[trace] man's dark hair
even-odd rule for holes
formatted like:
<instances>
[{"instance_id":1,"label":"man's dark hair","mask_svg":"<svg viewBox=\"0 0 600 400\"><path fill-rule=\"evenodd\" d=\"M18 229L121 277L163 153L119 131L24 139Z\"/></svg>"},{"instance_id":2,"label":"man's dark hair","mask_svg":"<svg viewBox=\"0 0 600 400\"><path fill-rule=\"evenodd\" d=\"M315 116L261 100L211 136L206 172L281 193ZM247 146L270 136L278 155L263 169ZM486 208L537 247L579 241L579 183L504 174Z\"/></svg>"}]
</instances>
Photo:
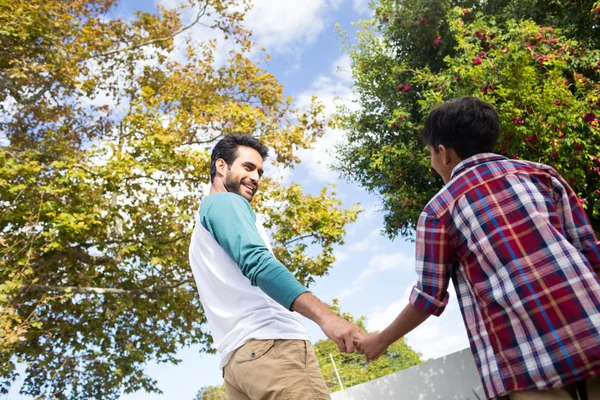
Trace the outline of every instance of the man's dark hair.
<instances>
[{"instance_id":1,"label":"man's dark hair","mask_svg":"<svg viewBox=\"0 0 600 400\"><path fill-rule=\"evenodd\" d=\"M243 146L251 148L258 152L264 161L268 156L269 148L253 136L246 134L231 134L226 136L217 143L214 148L211 155L210 178L212 183L216 174L216 161L220 158L226 162L228 166L231 166L237 157L237 150L239 146Z\"/></svg>"},{"instance_id":2,"label":"man's dark hair","mask_svg":"<svg viewBox=\"0 0 600 400\"><path fill-rule=\"evenodd\" d=\"M425 122L425 126L422 133L422 139L426 145L431 146L437 154L439 144L454 150L461 159L465 159L480 153L493 152L500 134L499 116L493 106L482 100L475 97L462 97L444 103L432 110Z\"/></svg>"}]
</instances>

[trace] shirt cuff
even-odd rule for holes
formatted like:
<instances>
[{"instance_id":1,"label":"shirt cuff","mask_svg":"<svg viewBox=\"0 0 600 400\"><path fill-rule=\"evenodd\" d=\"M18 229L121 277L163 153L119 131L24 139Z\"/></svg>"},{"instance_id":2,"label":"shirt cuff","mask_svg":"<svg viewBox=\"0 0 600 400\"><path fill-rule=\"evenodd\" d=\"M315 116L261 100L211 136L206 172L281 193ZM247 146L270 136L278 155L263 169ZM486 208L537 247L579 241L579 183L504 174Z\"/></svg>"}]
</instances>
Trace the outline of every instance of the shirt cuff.
<instances>
[{"instance_id":1,"label":"shirt cuff","mask_svg":"<svg viewBox=\"0 0 600 400\"><path fill-rule=\"evenodd\" d=\"M417 286L414 286L412 290L410 295L409 302L418 310L435 316L439 316L444 310L448 302L449 298L448 292L446 292L443 301L441 301L419 289Z\"/></svg>"}]
</instances>

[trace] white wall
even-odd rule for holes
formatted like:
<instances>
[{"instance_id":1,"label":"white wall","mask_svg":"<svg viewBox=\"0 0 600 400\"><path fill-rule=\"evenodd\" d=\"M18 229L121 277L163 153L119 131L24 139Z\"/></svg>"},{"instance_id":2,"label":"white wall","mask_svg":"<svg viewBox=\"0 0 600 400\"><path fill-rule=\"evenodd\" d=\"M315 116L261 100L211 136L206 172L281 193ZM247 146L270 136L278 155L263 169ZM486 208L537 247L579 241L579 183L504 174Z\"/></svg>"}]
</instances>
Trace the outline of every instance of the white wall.
<instances>
[{"instance_id":1,"label":"white wall","mask_svg":"<svg viewBox=\"0 0 600 400\"><path fill-rule=\"evenodd\" d=\"M331 400L395 400L399 399L408 400L468 400L485 399L482 385L469 348L460 351L377 379L331 394Z\"/></svg>"}]
</instances>

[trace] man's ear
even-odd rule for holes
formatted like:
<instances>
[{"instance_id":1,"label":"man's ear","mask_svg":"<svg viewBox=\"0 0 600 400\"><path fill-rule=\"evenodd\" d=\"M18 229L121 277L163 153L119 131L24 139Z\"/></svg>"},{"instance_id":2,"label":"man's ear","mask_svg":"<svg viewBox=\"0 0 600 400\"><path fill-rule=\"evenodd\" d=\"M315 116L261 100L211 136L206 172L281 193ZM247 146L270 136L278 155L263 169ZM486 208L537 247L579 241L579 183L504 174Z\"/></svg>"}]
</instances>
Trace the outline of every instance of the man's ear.
<instances>
[{"instance_id":1,"label":"man's ear","mask_svg":"<svg viewBox=\"0 0 600 400\"><path fill-rule=\"evenodd\" d=\"M225 176L228 166L226 162L222 158L218 158L215 164L216 170L216 172L222 176Z\"/></svg>"}]
</instances>

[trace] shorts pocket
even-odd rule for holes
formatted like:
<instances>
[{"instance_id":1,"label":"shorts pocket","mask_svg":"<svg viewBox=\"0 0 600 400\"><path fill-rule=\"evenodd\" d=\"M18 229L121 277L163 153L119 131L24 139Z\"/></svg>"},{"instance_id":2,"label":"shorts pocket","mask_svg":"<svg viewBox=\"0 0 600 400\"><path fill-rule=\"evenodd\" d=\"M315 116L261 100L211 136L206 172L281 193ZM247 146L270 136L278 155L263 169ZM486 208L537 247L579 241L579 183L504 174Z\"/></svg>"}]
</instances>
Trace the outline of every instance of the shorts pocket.
<instances>
[{"instance_id":1,"label":"shorts pocket","mask_svg":"<svg viewBox=\"0 0 600 400\"><path fill-rule=\"evenodd\" d=\"M234 357L236 362L241 363L257 360L273 348L274 344L274 340L250 340L237 351Z\"/></svg>"}]
</instances>

